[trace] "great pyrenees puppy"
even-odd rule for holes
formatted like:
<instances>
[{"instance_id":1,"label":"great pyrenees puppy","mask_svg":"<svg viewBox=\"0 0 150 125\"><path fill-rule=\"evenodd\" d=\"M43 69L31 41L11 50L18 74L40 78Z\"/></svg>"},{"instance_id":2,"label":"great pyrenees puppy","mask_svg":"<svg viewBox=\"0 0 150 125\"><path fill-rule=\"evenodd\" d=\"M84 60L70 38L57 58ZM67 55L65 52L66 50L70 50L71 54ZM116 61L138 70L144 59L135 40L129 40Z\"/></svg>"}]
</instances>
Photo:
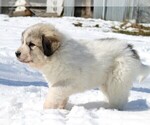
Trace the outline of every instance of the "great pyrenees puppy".
<instances>
[{"instance_id":1,"label":"great pyrenees puppy","mask_svg":"<svg viewBox=\"0 0 150 125\"><path fill-rule=\"evenodd\" d=\"M44 108L64 108L70 95L94 88L99 88L107 98L110 108L114 108L122 110L128 101L129 92L132 86L133 81L138 77L142 80L144 78L149 74L150 70L148 66L142 64L139 56L135 50L134 50L132 45L120 40L114 39L102 39L90 41L84 40L76 40L69 37L57 29L53 26L48 24L36 24L26 29L22 34L22 44L20 48L16 51L16 55L19 61L28 64L28 65L37 69L42 73L48 82L49 86L48 94L44 104Z\"/></svg>"}]
</instances>

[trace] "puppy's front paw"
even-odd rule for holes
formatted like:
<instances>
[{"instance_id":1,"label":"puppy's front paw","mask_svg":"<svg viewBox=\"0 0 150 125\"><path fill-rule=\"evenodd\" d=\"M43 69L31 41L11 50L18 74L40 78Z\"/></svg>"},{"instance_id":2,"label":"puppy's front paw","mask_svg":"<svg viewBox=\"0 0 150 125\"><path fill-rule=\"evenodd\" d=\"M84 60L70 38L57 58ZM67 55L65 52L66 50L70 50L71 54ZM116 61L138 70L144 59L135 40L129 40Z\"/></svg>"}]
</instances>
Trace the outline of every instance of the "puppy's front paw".
<instances>
[{"instance_id":1,"label":"puppy's front paw","mask_svg":"<svg viewBox=\"0 0 150 125\"><path fill-rule=\"evenodd\" d=\"M43 107L45 109L53 109L57 108L56 104L45 101Z\"/></svg>"},{"instance_id":2,"label":"puppy's front paw","mask_svg":"<svg viewBox=\"0 0 150 125\"><path fill-rule=\"evenodd\" d=\"M56 102L56 100L51 101L47 100L45 102L43 108L46 109L64 109L66 105L68 99L66 99L62 100L60 102L60 100Z\"/></svg>"}]
</instances>

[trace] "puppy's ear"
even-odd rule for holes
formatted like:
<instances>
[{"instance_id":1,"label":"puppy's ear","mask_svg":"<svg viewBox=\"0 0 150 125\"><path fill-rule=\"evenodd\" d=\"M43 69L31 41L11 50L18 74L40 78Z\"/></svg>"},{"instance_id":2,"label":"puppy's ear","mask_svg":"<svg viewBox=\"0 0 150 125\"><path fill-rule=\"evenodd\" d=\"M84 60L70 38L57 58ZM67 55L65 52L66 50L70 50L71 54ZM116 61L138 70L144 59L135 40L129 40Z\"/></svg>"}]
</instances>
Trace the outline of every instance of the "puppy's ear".
<instances>
[{"instance_id":1,"label":"puppy's ear","mask_svg":"<svg viewBox=\"0 0 150 125\"><path fill-rule=\"evenodd\" d=\"M42 43L44 55L49 56L50 56L59 48L60 44L58 40L54 38L50 38L45 36L46 35L42 35Z\"/></svg>"}]
</instances>

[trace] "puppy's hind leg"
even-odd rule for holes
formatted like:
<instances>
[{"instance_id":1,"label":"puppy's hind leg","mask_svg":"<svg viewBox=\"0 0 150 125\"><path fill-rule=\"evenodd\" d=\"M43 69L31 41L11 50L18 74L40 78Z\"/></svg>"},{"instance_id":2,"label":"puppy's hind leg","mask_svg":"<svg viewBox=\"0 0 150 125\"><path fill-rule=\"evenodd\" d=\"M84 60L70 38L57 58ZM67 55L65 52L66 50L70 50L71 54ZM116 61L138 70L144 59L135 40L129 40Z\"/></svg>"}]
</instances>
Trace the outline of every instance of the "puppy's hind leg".
<instances>
[{"instance_id":1,"label":"puppy's hind leg","mask_svg":"<svg viewBox=\"0 0 150 125\"><path fill-rule=\"evenodd\" d=\"M124 87L126 86L121 85L117 86L119 85L112 85L108 87L108 96L107 96L109 104L109 107L112 108L120 110L123 110L128 101L128 99L130 87L126 88ZM118 84L117 82L115 83L111 83L114 84Z\"/></svg>"},{"instance_id":2,"label":"puppy's hind leg","mask_svg":"<svg viewBox=\"0 0 150 125\"><path fill-rule=\"evenodd\" d=\"M111 80L107 82L109 83L101 85L100 88L101 92L104 94L106 101L110 104L105 108L113 108L117 109L122 110L125 104L127 103L128 99L128 98L130 87L126 88L125 88L124 84L125 86L126 82L125 84L118 81L117 78L112 79L112 78L108 80Z\"/></svg>"},{"instance_id":3,"label":"puppy's hind leg","mask_svg":"<svg viewBox=\"0 0 150 125\"><path fill-rule=\"evenodd\" d=\"M135 75L134 77L135 72L134 68L131 68L135 66L133 65L125 63L127 62L121 61L119 62L117 62L113 69L113 70L110 74L107 82L107 86L105 86L105 95L107 96L110 106L110 108L115 108L121 110L123 110L124 106L127 104L128 100L129 92L132 86L132 83L135 77Z\"/></svg>"}]
</instances>

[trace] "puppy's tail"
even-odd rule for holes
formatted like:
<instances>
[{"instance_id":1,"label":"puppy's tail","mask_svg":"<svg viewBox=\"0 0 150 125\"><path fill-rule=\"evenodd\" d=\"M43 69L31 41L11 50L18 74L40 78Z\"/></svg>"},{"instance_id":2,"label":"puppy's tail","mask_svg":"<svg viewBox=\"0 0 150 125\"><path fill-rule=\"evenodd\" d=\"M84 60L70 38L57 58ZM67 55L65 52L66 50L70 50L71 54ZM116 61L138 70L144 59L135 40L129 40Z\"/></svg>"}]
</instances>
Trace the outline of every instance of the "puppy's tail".
<instances>
[{"instance_id":1,"label":"puppy's tail","mask_svg":"<svg viewBox=\"0 0 150 125\"><path fill-rule=\"evenodd\" d=\"M142 64L141 65L140 70L138 78L139 83L141 83L150 73L150 66L149 66Z\"/></svg>"}]
</instances>

